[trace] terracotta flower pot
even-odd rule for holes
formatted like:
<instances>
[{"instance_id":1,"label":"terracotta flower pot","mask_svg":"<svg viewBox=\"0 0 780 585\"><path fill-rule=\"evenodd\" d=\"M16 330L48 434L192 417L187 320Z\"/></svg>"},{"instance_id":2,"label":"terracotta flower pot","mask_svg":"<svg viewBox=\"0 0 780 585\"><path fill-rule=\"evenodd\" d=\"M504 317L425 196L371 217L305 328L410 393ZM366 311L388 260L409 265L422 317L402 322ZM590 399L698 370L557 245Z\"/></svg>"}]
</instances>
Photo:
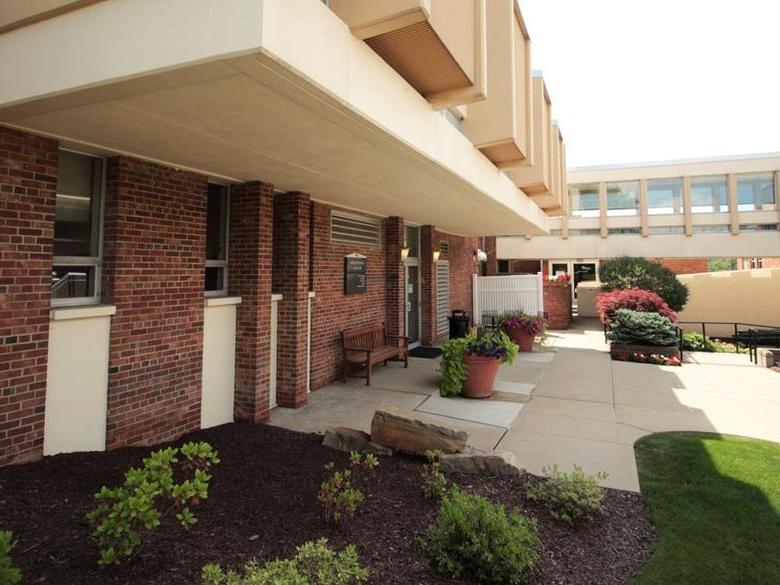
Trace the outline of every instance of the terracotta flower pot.
<instances>
[{"instance_id":1,"label":"terracotta flower pot","mask_svg":"<svg viewBox=\"0 0 780 585\"><path fill-rule=\"evenodd\" d=\"M468 375L463 385L462 395L469 398L485 398L490 396L493 391L493 385L500 363L500 358L492 357L486 357L468 354L464 356L464 361L468 368Z\"/></svg>"},{"instance_id":2,"label":"terracotta flower pot","mask_svg":"<svg viewBox=\"0 0 780 585\"><path fill-rule=\"evenodd\" d=\"M519 346L520 351L527 352L532 352L535 338L534 335L518 328L508 329L507 334L514 343Z\"/></svg>"}]
</instances>

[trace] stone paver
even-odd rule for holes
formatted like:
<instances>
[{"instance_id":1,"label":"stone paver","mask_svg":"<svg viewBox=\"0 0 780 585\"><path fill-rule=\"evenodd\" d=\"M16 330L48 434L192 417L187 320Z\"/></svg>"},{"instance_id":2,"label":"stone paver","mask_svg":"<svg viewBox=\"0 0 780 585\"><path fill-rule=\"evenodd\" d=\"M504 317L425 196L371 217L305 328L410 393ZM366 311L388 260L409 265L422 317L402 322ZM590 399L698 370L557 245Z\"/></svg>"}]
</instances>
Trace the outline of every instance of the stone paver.
<instances>
[{"instance_id":1,"label":"stone paver","mask_svg":"<svg viewBox=\"0 0 780 585\"><path fill-rule=\"evenodd\" d=\"M567 471L576 463L589 472L605 471L610 474L604 485L638 492L639 488L633 445L638 438L656 432L687 430L741 435L780 442L780 374L751 365L746 355L689 353L683 368L611 361L598 323L590 322L565 332L550 332L547 345L532 355L521 354L513 365L500 367L497 386L530 394L527 403L460 401L434 410L443 423L470 432L469 444L478 448L513 452L519 465L533 473L540 473L545 466L555 464ZM414 409L437 404L445 399L429 398L438 383L437 360L411 360L408 370L393 365L375 370L373 387L367 388L360 379L345 384L337 383L310 394L309 405L297 411L274 409L270 423L298 430L322 433L327 427L340 425L368 430L375 407L384 402Z\"/></svg>"}]
</instances>

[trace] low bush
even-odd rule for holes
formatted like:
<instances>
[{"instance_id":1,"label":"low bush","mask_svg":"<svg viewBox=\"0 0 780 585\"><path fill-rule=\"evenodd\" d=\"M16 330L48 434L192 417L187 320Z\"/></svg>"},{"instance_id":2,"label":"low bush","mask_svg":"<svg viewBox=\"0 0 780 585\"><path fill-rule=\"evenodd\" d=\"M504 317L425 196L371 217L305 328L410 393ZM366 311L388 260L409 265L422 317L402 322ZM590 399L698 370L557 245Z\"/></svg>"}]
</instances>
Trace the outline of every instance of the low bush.
<instances>
[{"instance_id":1,"label":"low bush","mask_svg":"<svg viewBox=\"0 0 780 585\"><path fill-rule=\"evenodd\" d=\"M448 484L446 477L440 470L440 458L442 454L442 450L426 450L426 456L429 462L424 465L421 473L422 479L422 491L426 498L433 499L441 499L445 495Z\"/></svg>"},{"instance_id":2,"label":"low bush","mask_svg":"<svg viewBox=\"0 0 780 585\"><path fill-rule=\"evenodd\" d=\"M533 483L526 483L526 489L527 497L533 501L543 504L548 510L551 516L558 520L572 524L589 519L602 512L604 491L596 481L605 479L609 476L604 472L600 472L594 475L587 475L580 466L575 465L572 473L561 472L556 465L549 467L545 467L542 471L549 478Z\"/></svg>"},{"instance_id":3,"label":"low bush","mask_svg":"<svg viewBox=\"0 0 780 585\"><path fill-rule=\"evenodd\" d=\"M673 322L677 322L677 315L659 295L653 292L641 289L631 288L632 289L616 290L602 293L598 295L596 304L601 322L607 324L611 321L615 311L619 309L628 309L640 312L653 312L663 315Z\"/></svg>"},{"instance_id":4,"label":"low bush","mask_svg":"<svg viewBox=\"0 0 780 585\"><path fill-rule=\"evenodd\" d=\"M503 506L493 503L482 497L470 494L453 487L448 495L442 499L437 519L421 539L421 547L436 571L455 577L466 576L480 583L519 584L525 582L529 570L537 559L536 548L538 544L535 521L513 510L508 516Z\"/></svg>"},{"instance_id":5,"label":"low bush","mask_svg":"<svg viewBox=\"0 0 780 585\"><path fill-rule=\"evenodd\" d=\"M356 585L368 582L369 571L361 567L355 547L350 545L338 553L330 548L325 538L316 541L310 541L297 548L297 554L294 558L271 561L261 565L254 561L246 564L242 575L232 571L224 571L219 565L209 564L203 567L201 579L203 585Z\"/></svg>"},{"instance_id":6,"label":"low bush","mask_svg":"<svg viewBox=\"0 0 780 585\"><path fill-rule=\"evenodd\" d=\"M0 585L17 585L22 582L22 575L21 571L13 566L11 554L16 544L11 531L0 531Z\"/></svg>"},{"instance_id":7,"label":"low bush","mask_svg":"<svg viewBox=\"0 0 780 585\"><path fill-rule=\"evenodd\" d=\"M652 262L644 258L626 257L620 257L601 262L599 269L599 278L605 291L629 289L642 289L656 293L664 300L673 311L681 311L687 302L689 293L687 286L678 280L674 272L656 262Z\"/></svg>"},{"instance_id":8,"label":"low bush","mask_svg":"<svg viewBox=\"0 0 780 585\"><path fill-rule=\"evenodd\" d=\"M713 352L717 352L717 345L712 339L696 332L685 332L682 337L682 341L683 349L687 351Z\"/></svg>"},{"instance_id":9,"label":"low bush","mask_svg":"<svg viewBox=\"0 0 780 585\"><path fill-rule=\"evenodd\" d=\"M624 309L618 309L613 315L608 336L612 342L622 344L634 344L658 346L668 346L675 345L677 338L675 326L668 318L656 313L646 313Z\"/></svg>"},{"instance_id":10,"label":"low bush","mask_svg":"<svg viewBox=\"0 0 780 585\"><path fill-rule=\"evenodd\" d=\"M353 450L350 454L350 469L337 470L332 462L326 465L325 469L328 475L321 485L318 499L321 505L326 522L338 524L343 520L351 520L365 497L362 491L355 485L354 471L360 470L364 472L370 472L380 463L374 454L368 453L362 454Z\"/></svg>"},{"instance_id":11,"label":"low bush","mask_svg":"<svg viewBox=\"0 0 780 585\"><path fill-rule=\"evenodd\" d=\"M99 506L87 514L88 521L96 527L93 533L100 546L99 565L118 564L123 557L128 557L141 545L143 533L156 528L168 514L173 512L181 525L186 528L198 521L190 509L208 497L208 487L211 476L206 472L219 462L218 455L211 445L205 442L190 442L178 448L170 447L156 451L143 460L143 467L129 469L125 475L125 484L116 488L104 487L94 496Z\"/></svg>"}]
</instances>

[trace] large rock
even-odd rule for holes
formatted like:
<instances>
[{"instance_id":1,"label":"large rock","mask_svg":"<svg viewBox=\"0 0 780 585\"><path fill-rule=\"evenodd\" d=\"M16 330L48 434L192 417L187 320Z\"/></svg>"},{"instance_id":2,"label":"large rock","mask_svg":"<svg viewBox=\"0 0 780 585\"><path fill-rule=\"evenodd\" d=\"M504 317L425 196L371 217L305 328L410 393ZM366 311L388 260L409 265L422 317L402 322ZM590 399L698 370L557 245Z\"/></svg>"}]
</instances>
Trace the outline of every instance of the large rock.
<instances>
[{"instance_id":1,"label":"large rock","mask_svg":"<svg viewBox=\"0 0 780 585\"><path fill-rule=\"evenodd\" d=\"M440 456L440 468L442 472L517 477L521 475L521 470L517 463L513 453L501 451L485 451L469 447L463 453L447 454Z\"/></svg>"},{"instance_id":2,"label":"large rock","mask_svg":"<svg viewBox=\"0 0 780 585\"><path fill-rule=\"evenodd\" d=\"M380 405L374 415L371 427L371 437L372 441L406 453L421 455L425 455L426 450L438 449L445 453L460 453L465 449L468 433L442 425L440 421L431 417L406 409L390 405Z\"/></svg>"},{"instance_id":3,"label":"large rock","mask_svg":"<svg viewBox=\"0 0 780 585\"><path fill-rule=\"evenodd\" d=\"M369 434L363 431L358 430L345 427L336 427L326 430L322 443L325 446L345 452L360 451L369 452L378 455L390 456L394 454L390 448L371 441Z\"/></svg>"}]
</instances>

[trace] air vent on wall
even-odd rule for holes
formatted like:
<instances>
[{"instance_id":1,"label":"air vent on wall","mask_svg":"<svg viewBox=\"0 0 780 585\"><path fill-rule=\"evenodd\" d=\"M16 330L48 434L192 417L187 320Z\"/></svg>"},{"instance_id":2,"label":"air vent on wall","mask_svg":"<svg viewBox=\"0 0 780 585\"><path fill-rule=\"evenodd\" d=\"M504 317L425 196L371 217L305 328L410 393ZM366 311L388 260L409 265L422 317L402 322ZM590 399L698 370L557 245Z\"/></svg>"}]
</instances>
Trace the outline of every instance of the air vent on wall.
<instances>
[{"instance_id":1,"label":"air vent on wall","mask_svg":"<svg viewBox=\"0 0 780 585\"><path fill-rule=\"evenodd\" d=\"M449 254L449 245L448 241L444 240L440 242L440 258L447 259Z\"/></svg>"},{"instance_id":2,"label":"air vent on wall","mask_svg":"<svg viewBox=\"0 0 780 585\"><path fill-rule=\"evenodd\" d=\"M371 218L334 211L331 211L331 241L344 244L379 247L381 242L381 222L377 219Z\"/></svg>"},{"instance_id":3,"label":"air vent on wall","mask_svg":"<svg viewBox=\"0 0 780 585\"><path fill-rule=\"evenodd\" d=\"M448 262L439 260L436 264L436 310L437 334L447 333L449 322L448 323L450 296L449 283L449 266Z\"/></svg>"}]
</instances>

